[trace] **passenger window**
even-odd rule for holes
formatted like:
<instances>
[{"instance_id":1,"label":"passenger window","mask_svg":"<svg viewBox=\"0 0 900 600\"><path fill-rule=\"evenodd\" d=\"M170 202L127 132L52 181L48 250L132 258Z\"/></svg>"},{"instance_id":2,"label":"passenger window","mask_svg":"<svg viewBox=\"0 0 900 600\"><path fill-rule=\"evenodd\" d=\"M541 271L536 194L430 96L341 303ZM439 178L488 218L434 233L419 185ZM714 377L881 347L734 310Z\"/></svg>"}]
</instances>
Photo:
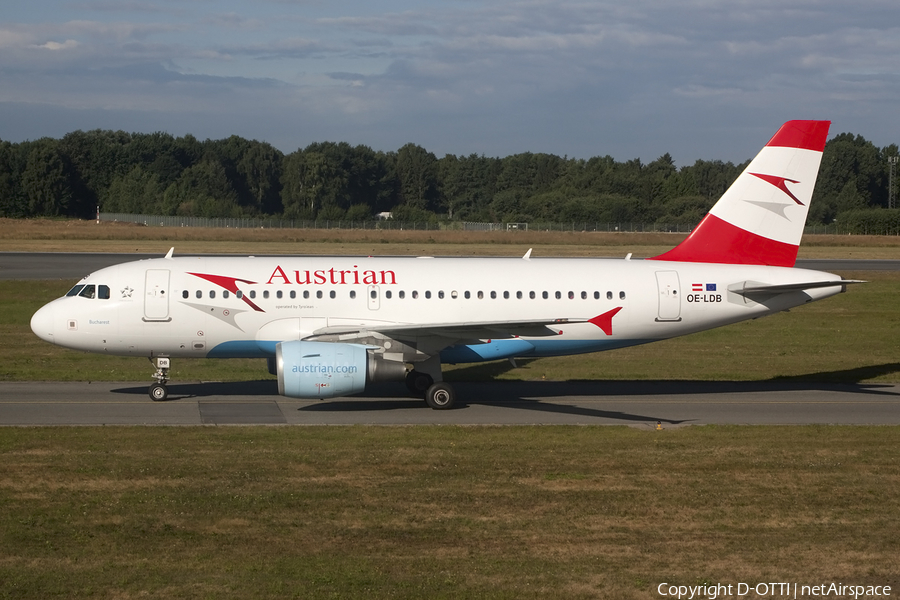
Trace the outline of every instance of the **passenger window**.
<instances>
[{"instance_id":1,"label":"passenger window","mask_svg":"<svg viewBox=\"0 0 900 600\"><path fill-rule=\"evenodd\" d=\"M188 290L183 290L182 295L183 298L186 299L189 297L189 293Z\"/></svg>"},{"instance_id":2,"label":"passenger window","mask_svg":"<svg viewBox=\"0 0 900 600\"><path fill-rule=\"evenodd\" d=\"M291 290L289 294L289 296L291 299L295 299L296 297L296 292L295 290Z\"/></svg>"},{"instance_id":3,"label":"passenger window","mask_svg":"<svg viewBox=\"0 0 900 600\"><path fill-rule=\"evenodd\" d=\"M415 289L413 292L412 290L412 297L413 299L417 299L418 297L418 293Z\"/></svg>"},{"instance_id":4,"label":"passenger window","mask_svg":"<svg viewBox=\"0 0 900 600\"><path fill-rule=\"evenodd\" d=\"M243 293L240 289L236 292L236 296L238 299L242 299L243 297Z\"/></svg>"},{"instance_id":5,"label":"passenger window","mask_svg":"<svg viewBox=\"0 0 900 600\"><path fill-rule=\"evenodd\" d=\"M249 293L249 295L251 299L255 299L256 298L256 294L255 290L251 290Z\"/></svg>"},{"instance_id":6,"label":"passenger window","mask_svg":"<svg viewBox=\"0 0 900 600\"><path fill-rule=\"evenodd\" d=\"M478 291L477 294L477 298L479 299L483 299L484 297L484 295L482 291Z\"/></svg>"},{"instance_id":7,"label":"passenger window","mask_svg":"<svg viewBox=\"0 0 900 600\"><path fill-rule=\"evenodd\" d=\"M442 290L438 292L438 298L440 299L444 299L445 295L444 294L444 290L443 292Z\"/></svg>"},{"instance_id":8,"label":"passenger window","mask_svg":"<svg viewBox=\"0 0 900 600\"><path fill-rule=\"evenodd\" d=\"M110 299L110 288L105 285L98 285L98 297L101 299Z\"/></svg>"},{"instance_id":9,"label":"passenger window","mask_svg":"<svg viewBox=\"0 0 900 600\"><path fill-rule=\"evenodd\" d=\"M542 298L544 299L548 299L549 297L549 295L547 291L544 291L542 294Z\"/></svg>"},{"instance_id":10,"label":"passenger window","mask_svg":"<svg viewBox=\"0 0 900 600\"><path fill-rule=\"evenodd\" d=\"M600 295L599 291L595 291L594 294L594 298L595 300L599 300L600 299Z\"/></svg>"},{"instance_id":11,"label":"passenger window","mask_svg":"<svg viewBox=\"0 0 900 600\"><path fill-rule=\"evenodd\" d=\"M534 291L530 291L529 294L530 299L535 299L536 295Z\"/></svg>"},{"instance_id":12,"label":"passenger window","mask_svg":"<svg viewBox=\"0 0 900 600\"><path fill-rule=\"evenodd\" d=\"M209 293L209 298L214 299L216 295L215 291L213 290L212 289Z\"/></svg>"},{"instance_id":13,"label":"passenger window","mask_svg":"<svg viewBox=\"0 0 900 600\"><path fill-rule=\"evenodd\" d=\"M323 292L320 290L319 289L316 293L317 300L318 299L322 299L323 295Z\"/></svg>"},{"instance_id":14,"label":"passenger window","mask_svg":"<svg viewBox=\"0 0 900 600\"><path fill-rule=\"evenodd\" d=\"M495 291L491 291L490 294L491 299L496 299L497 296Z\"/></svg>"},{"instance_id":15,"label":"passenger window","mask_svg":"<svg viewBox=\"0 0 900 600\"><path fill-rule=\"evenodd\" d=\"M93 299L95 296L95 285L85 285L84 287L78 295L82 297Z\"/></svg>"},{"instance_id":16,"label":"passenger window","mask_svg":"<svg viewBox=\"0 0 900 600\"><path fill-rule=\"evenodd\" d=\"M508 299L510 298L510 294L508 291L504 291L503 294L504 299Z\"/></svg>"},{"instance_id":17,"label":"passenger window","mask_svg":"<svg viewBox=\"0 0 900 600\"><path fill-rule=\"evenodd\" d=\"M619 298L624 300L626 296L624 291L620 291L619 294Z\"/></svg>"},{"instance_id":18,"label":"passenger window","mask_svg":"<svg viewBox=\"0 0 900 600\"><path fill-rule=\"evenodd\" d=\"M389 290L388 289L385 293L386 300L387 299L391 299L392 296L392 292ZM350 297L355 297L355 291L352 296Z\"/></svg>"},{"instance_id":19,"label":"passenger window","mask_svg":"<svg viewBox=\"0 0 900 600\"><path fill-rule=\"evenodd\" d=\"M202 291L198 290L196 290L195 293L196 298L200 299L201 297L202 299Z\"/></svg>"},{"instance_id":20,"label":"passenger window","mask_svg":"<svg viewBox=\"0 0 900 600\"><path fill-rule=\"evenodd\" d=\"M228 290L224 290L222 293L223 298L225 299L229 298L229 294L230 295Z\"/></svg>"},{"instance_id":21,"label":"passenger window","mask_svg":"<svg viewBox=\"0 0 900 600\"><path fill-rule=\"evenodd\" d=\"M561 299L561 293L560 291L556 291L555 294L555 298L557 299Z\"/></svg>"},{"instance_id":22,"label":"passenger window","mask_svg":"<svg viewBox=\"0 0 900 600\"><path fill-rule=\"evenodd\" d=\"M451 298L456 299L458 298L458 292L454 290L455 291L451 291Z\"/></svg>"},{"instance_id":23,"label":"passenger window","mask_svg":"<svg viewBox=\"0 0 900 600\"><path fill-rule=\"evenodd\" d=\"M263 293L263 297L264 299L268 299L269 297L269 292L268 290L264 290Z\"/></svg>"},{"instance_id":24,"label":"passenger window","mask_svg":"<svg viewBox=\"0 0 900 600\"><path fill-rule=\"evenodd\" d=\"M329 292L329 297L332 299L336 298L336 292L333 290Z\"/></svg>"},{"instance_id":25,"label":"passenger window","mask_svg":"<svg viewBox=\"0 0 900 600\"><path fill-rule=\"evenodd\" d=\"M279 291L276 291L276 298L278 299L282 299L283 295L283 293L281 290L277 290Z\"/></svg>"},{"instance_id":26,"label":"passenger window","mask_svg":"<svg viewBox=\"0 0 900 600\"><path fill-rule=\"evenodd\" d=\"M82 285L75 285L70 291L66 293L66 297L73 297L79 295L79 294L84 287L83 283Z\"/></svg>"},{"instance_id":27,"label":"passenger window","mask_svg":"<svg viewBox=\"0 0 900 600\"><path fill-rule=\"evenodd\" d=\"M303 297L304 299L308 299L310 297L310 293L308 290L304 290L303 293Z\"/></svg>"},{"instance_id":28,"label":"passenger window","mask_svg":"<svg viewBox=\"0 0 900 600\"><path fill-rule=\"evenodd\" d=\"M431 293L430 291L426 291L425 294L425 298L427 299L431 299Z\"/></svg>"},{"instance_id":29,"label":"passenger window","mask_svg":"<svg viewBox=\"0 0 900 600\"><path fill-rule=\"evenodd\" d=\"M613 293L610 291L608 291L607 294L607 299L611 300L613 297Z\"/></svg>"},{"instance_id":30,"label":"passenger window","mask_svg":"<svg viewBox=\"0 0 900 600\"><path fill-rule=\"evenodd\" d=\"M517 291L516 294L517 299L521 299L523 298L523 294L521 291Z\"/></svg>"},{"instance_id":31,"label":"passenger window","mask_svg":"<svg viewBox=\"0 0 900 600\"><path fill-rule=\"evenodd\" d=\"M568 298L570 299L574 299L575 297L575 295L573 291L569 291L568 294Z\"/></svg>"},{"instance_id":32,"label":"passenger window","mask_svg":"<svg viewBox=\"0 0 900 600\"><path fill-rule=\"evenodd\" d=\"M405 291L400 290L398 294L400 300L405 298Z\"/></svg>"},{"instance_id":33,"label":"passenger window","mask_svg":"<svg viewBox=\"0 0 900 600\"><path fill-rule=\"evenodd\" d=\"M469 291L465 291L464 294L464 298L466 299L470 299L471 295Z\"/></svg>"}]
</instances>

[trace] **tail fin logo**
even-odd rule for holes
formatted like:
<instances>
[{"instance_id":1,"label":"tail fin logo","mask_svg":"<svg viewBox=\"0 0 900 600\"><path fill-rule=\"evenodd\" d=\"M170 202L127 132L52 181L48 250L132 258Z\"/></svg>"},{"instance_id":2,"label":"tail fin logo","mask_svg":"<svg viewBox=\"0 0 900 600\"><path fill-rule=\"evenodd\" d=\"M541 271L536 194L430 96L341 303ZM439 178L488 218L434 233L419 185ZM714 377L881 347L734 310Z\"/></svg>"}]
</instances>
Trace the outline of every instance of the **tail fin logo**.
<instances>
[{"instance_id":1,"label":"tail fin logo","mask_svg":"<svg viewBox=\"0 0 900 600\"><path fill-rule=\"evenodd\" d=\"M795 184L800 183L799 181L790 179L784 177L755 173L748 173L776 187L787 195L797 204L801 206L805 206L787 187L786 183L789 182Z\"/></svg>"}]
</instances>

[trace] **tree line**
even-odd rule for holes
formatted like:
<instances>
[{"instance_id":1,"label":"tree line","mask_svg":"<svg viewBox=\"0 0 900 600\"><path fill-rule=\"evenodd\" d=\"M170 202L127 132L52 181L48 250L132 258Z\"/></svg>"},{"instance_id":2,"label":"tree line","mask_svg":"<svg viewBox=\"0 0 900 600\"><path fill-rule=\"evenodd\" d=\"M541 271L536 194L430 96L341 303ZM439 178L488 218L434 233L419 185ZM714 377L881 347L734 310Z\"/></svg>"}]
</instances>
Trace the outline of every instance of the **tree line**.
<instances>
[{"instance_id":1,"label":"tree line","mask_svg":"<svg viewBox=\"0 0 900 600\"><path fill-rule=\"evenodd\" d=\"M0 141L0 217L92 217L98 205L105 212L214 217L278 217L304 220L363 221L389 211L395 220L423 222L442 219L490 222L597 222L696 223L747 165L706 159L678 169L668 153L647 164L638 159L619 162L610 156L576 159L540 153L525 153L499 158L476 155L439 157L412 142L391 153L345 143L318 142L286 155L267 143L237 137L201 141L190 135L176 137L166 133L127 133L119 130L74 131L59 139L45 138L17 143ZM832 223L841 214L888 206L889 157L899 154L896 144L881 149L857 134L843 133L827 142L808 223Z\"/></svg>"}]
</instances>

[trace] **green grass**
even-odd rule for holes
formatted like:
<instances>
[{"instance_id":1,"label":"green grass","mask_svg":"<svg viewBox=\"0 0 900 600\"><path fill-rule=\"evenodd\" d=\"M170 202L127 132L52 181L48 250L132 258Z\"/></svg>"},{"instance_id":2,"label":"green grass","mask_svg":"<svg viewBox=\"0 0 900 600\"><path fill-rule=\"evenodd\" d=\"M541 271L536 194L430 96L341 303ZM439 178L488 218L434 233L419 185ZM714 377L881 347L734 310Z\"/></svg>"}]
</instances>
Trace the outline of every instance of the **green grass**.
<instances>
[{"instance_id":1,"label":"green grass","mask_svg":"<svg viewBox=\"0 0 900 600\"><path fill-rule=\"evenodd\" d=\"M853 286L844 294L766 318L652 344L597 354L519 361L520 368L514 369L505 361L473 365L447 366L448 381L501 379L528 380L634 380L638 379L739 380L796 379L837 382L900 382L900 357L897 352L897 341L900 337L900 310L896 307L900 292L900 274L889 272L842 273L845 277L867 279L870 283ZM0 281L0 334L5 342L0 347L0 380L41 380L148 381L153 368L147 359L82 353L53 346L34 336L29 327L30 317L41 305L63 294L73 282L21 281ZM172 378L176 381L232 381L271 378L262 359L204 360L173 360Z\"/></svg>"},{"instance_id":2,"label":"green grass","mask_svg":"<svg viewBox=\"0 0 900 600\"><path fill-rule=\"evenodd\" d=\"M900 584L896 550L896 515L900 513L900 427L694 427L660 432L616 427L214 428L9 428L0 430L0 598L651 598L659 583L778 581Z\"/></svg>"}]
</instances>

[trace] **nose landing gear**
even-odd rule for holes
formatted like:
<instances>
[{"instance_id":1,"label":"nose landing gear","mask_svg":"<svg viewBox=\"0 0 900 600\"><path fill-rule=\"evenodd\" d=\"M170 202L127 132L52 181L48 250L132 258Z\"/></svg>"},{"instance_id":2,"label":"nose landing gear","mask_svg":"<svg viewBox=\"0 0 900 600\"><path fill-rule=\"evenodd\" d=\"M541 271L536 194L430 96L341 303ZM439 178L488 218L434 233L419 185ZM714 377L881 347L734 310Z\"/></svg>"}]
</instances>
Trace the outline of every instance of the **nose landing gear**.
<instances>
[{"instance_id":1,"label":"nose landing gear","mask_svg":"<svg viewBox=\"0 0 900 600\"><path fill-rule=\"evenodd\" d=\"M167 399L168 393L166 385L169 379L168 372L171 365L169 357L158 357L149 359L156 366L157 370L152 377L157 381L149 386L148 392L150 397L153 401L163 401Z\"/></svg>"}]
</instances>

